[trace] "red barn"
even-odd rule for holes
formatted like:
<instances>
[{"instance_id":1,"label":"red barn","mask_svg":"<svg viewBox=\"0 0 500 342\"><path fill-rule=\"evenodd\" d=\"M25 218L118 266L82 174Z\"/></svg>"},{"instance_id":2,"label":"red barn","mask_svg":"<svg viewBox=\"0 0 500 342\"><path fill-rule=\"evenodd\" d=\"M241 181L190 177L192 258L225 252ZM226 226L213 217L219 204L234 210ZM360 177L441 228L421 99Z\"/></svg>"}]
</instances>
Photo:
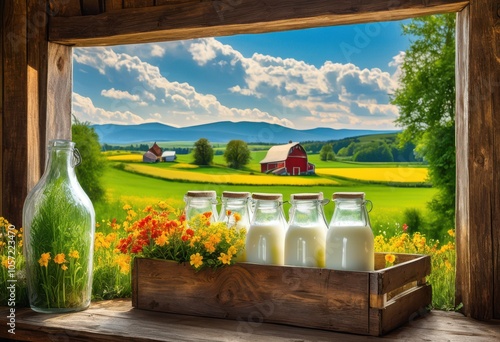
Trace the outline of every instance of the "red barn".
<instances>
[{"instance_id":1,"label":"red barn","mask_svg":"<svg viewBox=\"0 0 500 342\"><path fill-rule=\"evenodd\" d=\"M289 142L291 143L271 147L262 161L260 161L262 173L271 173L283 175L295 175L314 174L315 170L314 164L309 163L307 159L307 154L303 147L298 143Z\"/></svg>"}]
</instances>

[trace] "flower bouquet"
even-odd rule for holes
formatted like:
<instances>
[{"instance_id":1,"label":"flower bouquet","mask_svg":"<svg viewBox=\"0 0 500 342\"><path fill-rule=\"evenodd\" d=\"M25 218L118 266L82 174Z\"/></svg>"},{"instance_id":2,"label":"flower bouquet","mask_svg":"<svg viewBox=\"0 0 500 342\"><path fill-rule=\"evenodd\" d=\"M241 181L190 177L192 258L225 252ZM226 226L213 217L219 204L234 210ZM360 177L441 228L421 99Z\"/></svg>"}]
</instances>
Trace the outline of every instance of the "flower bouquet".
<instances>
[{"instance_id":1,"label":"flower bouquet","mask_svg":"<svg viewBox=\"0 0 500 342\"><path fill-rule=\"evenodd\" d=\"M200 214L188 220L177 210L169 207L162 201L157 208L149 206L144 209L146 216L124 227L129 235L120 240L117 247L123 254L130 254L147 258L170 260L180 263L188 263L197 271L207 268L215 269L236 263L236 256L244 250L246 229L239 229L235 226L229 226L224 222L211 222L211 212ZM234 222L238 222L239 213L233 213Z\"/></svg>"}]
</instances>

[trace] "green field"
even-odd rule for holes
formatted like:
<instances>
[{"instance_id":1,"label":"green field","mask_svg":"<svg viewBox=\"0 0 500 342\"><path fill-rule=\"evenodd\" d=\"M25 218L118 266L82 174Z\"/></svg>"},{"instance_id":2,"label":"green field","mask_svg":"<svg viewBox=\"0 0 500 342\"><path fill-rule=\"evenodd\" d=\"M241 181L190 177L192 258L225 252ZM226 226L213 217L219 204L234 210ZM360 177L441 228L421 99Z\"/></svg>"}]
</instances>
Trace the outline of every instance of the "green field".
<instances>
[{"instance_id":1,"label":"green field","mask_svg":"<svg viewBox=\"0 0 500 342\"><path fill-rule=\"evenodd\" d=\"M139 209L163 200L180 209L184 206L183 195L190 190L215 190L219 195L224 191L238 191L282 193L285 200L289 200L291 194L301 192L323 192L326 198L330 198L334 192L347 191L362 191L366 193L366 198L372 201L373 209L370 214L373 230L377 234L387 230L389 234L403 224L403 211L407 208L416 208L426 215L426 204L436 193L435 189L428 187L415 187L401 186L395 187L382 184L373 184L353 180L339 179L337 184L329 185L249 185L223 184L180 181L175 181L129 172L113 167L108 167L103 177L103 184L107 191L107 198L119 208L124 204L129 204ZM231 175L236 173L247 174L260 170L258 162L260 157L255 158L255 151L253 161L244 171L237 171L225 168L221 155L214 158L215 166L200 168L185 168L185 172L195 172L204 175L208 174ZM399 167L395 164L372 165L332 162L317 163L317 168L324 163L326 167L358 167L362 168L393 167ZM191 162L191 156L179 156L176 163L164 163L148 164L152 168L162 169L167 173L169 168L175 168ZM111 216L120 214L107 208L97 207L97 219L107 219ZM328 222L333 214L333 202L325 205L325 214ZM289 203L284 203L284 210L287 215L290 207ZM309 179L316 177L317 182L321 183L321 177L313 176L302 176ZM122 162L122 166L126 166L134 163ZM268 176L282 178L285 176ZM314 163L314 155L310 159ZM119 163L115 162L110 165Z\"/></svg>"}]
</instances>

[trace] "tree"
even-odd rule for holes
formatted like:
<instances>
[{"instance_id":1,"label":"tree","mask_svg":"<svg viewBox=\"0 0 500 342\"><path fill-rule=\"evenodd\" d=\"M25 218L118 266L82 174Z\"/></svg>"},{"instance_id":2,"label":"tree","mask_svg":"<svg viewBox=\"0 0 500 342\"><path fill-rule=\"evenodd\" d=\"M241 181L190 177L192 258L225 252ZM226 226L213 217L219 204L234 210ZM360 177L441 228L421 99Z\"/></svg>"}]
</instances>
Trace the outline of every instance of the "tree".
<instances>
[{"instance_id":1,"label":"tree","mask_svg":"<svg viewBox=\"0 0 500 342\"><path fill-rule=\"evenodd\" d=\"M231 140L227 145L224 153L224 157L228 165L232 168L239 169L248 164L251 158L249 149L247 143L241 140Z\"/></svg>"},{"instance_id":2,"label":"tree","mask_svg":"<svg viewBox=\"0 0 500 342\"><path fill-rule=\"evenodd\" d=\"M194 163L198 165L209 165L213 162L214 151L208 140L205 138L200 138L199 140L195 142L194 147L193 153L194 157Z\"/></svg>"},{"instance_id":3,"label":"tree","mask_svg":"<svg viewBox=\"0 0 500 342\"><path fill-rule=\"evenodd\" d=\"M106 166L106 160L101 152L101 147L99 142L99 138L97 134L88 122L81 122L75 119L75 121L72 126L72 139L81 156L81 164L75 168L77 177L80 184L93 203L104 199L105 191L102 185L101 178Z\"/></svg>"},{"instance_id":4,"label":"tree","mask_svg":"<svg viewBox=\"0 0 500 342\"><path fill-rule=\"evenodd\" d=\"M319 152L320 158L320 160L325 161L329 160L331 161L335 160L335 155L333 151L333 148L331 144L325 144L321 149L320 154Z\"/></svg>"},{"instance_id":5,"label":"tree","mask_svg":"<svg viewBox=\"0 0 500 342\"><path fill-rule=\"evenodd\" d=\"M442 231L454 227L455 209L455 150L454 143L455 121L455 14L446 14L412 19L409 24L403 24L403 34L412 36L414 39L405 55L400 80L401 86L395 93L392 101L399 109L400 116L396 121L398 125L405 128L399 139L402 144L410 141L416 142L418 153L429 163L430 178L433 184L438 190L438 194L430 203L429 207L433 213L434 220L430 224Z\"/></svg>"},{"instance_id":6,"label":"tree","mask_svg":"<svg viewBox=\"0 0 500 342\"><path fill-rule=\"evenodd\" d=\"M391 150L388 145L384 142L372 142L370 143L361 145L357 152L356 152L352 160L359 162L394 162L393 156Z\"/></svg>"}]
</instances>

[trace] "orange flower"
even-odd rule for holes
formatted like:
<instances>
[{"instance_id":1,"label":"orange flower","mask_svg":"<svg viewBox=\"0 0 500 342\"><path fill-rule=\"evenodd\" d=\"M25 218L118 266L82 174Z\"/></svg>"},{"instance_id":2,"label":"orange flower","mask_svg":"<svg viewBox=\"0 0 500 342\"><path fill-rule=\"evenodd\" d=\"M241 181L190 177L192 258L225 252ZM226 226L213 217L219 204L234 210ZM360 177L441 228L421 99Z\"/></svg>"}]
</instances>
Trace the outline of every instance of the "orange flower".
<instances>
[{"instance_id":1,"label":"orange flower","mask_svg":"<svg viewBox=\"0 0 500 342\"><path fill-rule=\"evenodd\" d=\"M62 270L65 271L69 268L67 266L63 264L61 267Z\"/></svg>"},{"instance_id":2,"label":"orange flower","mask_svg":"<svg viewBox=\"0 0 500 342\"><path fill-rule=\"evenodd\" d=\"M46 252L48 253L43 253L42 252L41 257L38 261L40 265L40 266L45 267L49 266L48 265L48 261L52 258L50 256L50 252Z\"/></svg>"},{"instance_id":3,"label":"orange flower","mask_svg":"<svg viewBox=\"0 0 500 342\"><path fill-rule=\"evenodd\" d=\"M234 213L234 218L235 222L239 222L241 219L241 215L238 213Z\"/></svg>"},{"instance_id":4,"label":"orange flower","mask_svg":"<svg viewBox=\"0 0 500 342\"><path fill-rule=\"evenodd\" d=\"M385 258L386 263L391 265L395 262L396 256L393 254L387 254L386 253Z\"/></svg>"},{"instance_id":5,"label":"orange flower","mask_svg":"<svg viewBox=\"0 0 500 342\"><path fill-rule=\"evenodd\" d=\"M66 262L65 258L65 254L64 253L61 253L57 254L54 258L54 262L58 264L61 264Z\"/></svg>"},{"instance_id":6,"label":"orange flower","mask_svg":"<svg viewBox=\"0 0 500 342\"><path fill-rule=\"evenodd\" d=\"M159 246L164 246L164 245L169 243L167 236L166 237L165 233L162 233L159 237L155 239L155 243Z\"/></svg>"}]
</instances>

